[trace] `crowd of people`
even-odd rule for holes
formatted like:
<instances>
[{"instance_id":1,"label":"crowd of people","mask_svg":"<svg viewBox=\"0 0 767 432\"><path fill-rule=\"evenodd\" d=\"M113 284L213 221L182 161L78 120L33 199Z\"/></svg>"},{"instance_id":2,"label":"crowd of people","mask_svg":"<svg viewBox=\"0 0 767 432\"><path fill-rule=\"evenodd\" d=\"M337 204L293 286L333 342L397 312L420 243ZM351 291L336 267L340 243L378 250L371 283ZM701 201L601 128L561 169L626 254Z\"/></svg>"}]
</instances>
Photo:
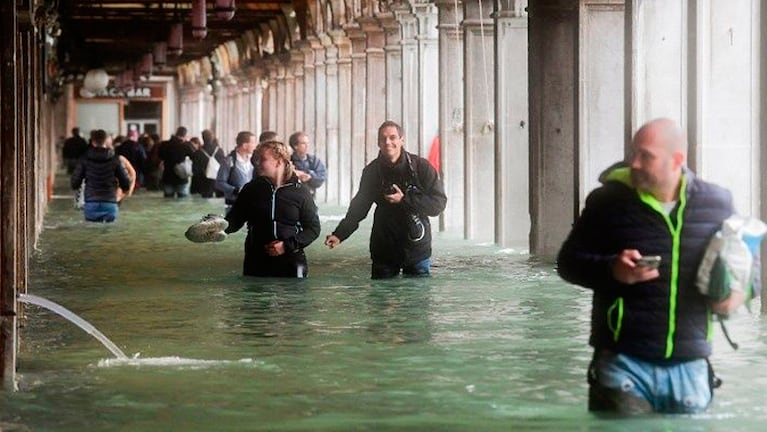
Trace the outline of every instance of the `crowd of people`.
<instances>
[{"instance_id":1,"label":"crowd of people","mask_svg":"<svg viewBox=\"0 0 767 432\"><path fill-rule=\"evenodd\" d=\"M743 297L712 299L695 284L707 244L734 211L730 192L696 177L686 165L687 140L682 129L670 119L656 119L642 126L633 137L627 159L608 168L599 179L603 185L592 192L559 253L556 269L564 280L593 290L591 345L595 353L588 372L590 411L628 413L660 412L689 413L704 411L711 401L716 381L708 359L711 353L711 314L726 314L738 307ZM169 140L159 143L156 137L130 135L125 139L111 139L102 129L92 132L89 146L75 129L63 148L73 189L83 188L85 220L114 222L121 196L130 196L134 186L162 190L166 198L183 198L194 192L204 197L224 197L225 215L212 221L220 224L220 239L247 226L243 272L246 276L303 278L308 275L308 258L303 250L319 237L321 228L314 196L327 177L323 162L310 152L310 136L300 131L290 135L287 146L276 133L267 130L258 137L246 130L237 134L234 150L225 155L211 131L202 131L202 139L188 137L187 130L181 126ZM358 188L343 219L323 241L332 250L352 235L375 203L370 239L371 279L405 276L430 276L431 266L431 228L429 219L445 210L447 199L440 176L428 160L405 150L405 135L399 124L386 120L378 130L379 156L364 167ZM199 223L211 224L210 216Z\"/></svg>"},{"instance_id":2,"label":"crowd of people","mask_svg":"<svg viewBox=\"0 0 767 432\"><path fill-rule=\"evenodd\" d=\"M196 193L206 198L223 197L228 234L248 225L242 274L257 276L305 277L308 273L308 263L303 250L319 236L320 224L314 197L326 179L326 169L320 158L310 152L310 136L302 131L292 133L286 145L274 131L263 131L258 138L248 130L237 133L234 149L226 155L210 130L202 131L202 139L189 136L186 127L179 127L169 140L157 143L157 138L130 133L126 139L109 137L103 130L93 132L90 145L77 144L83 153L77 154L65 145L68 166L73 165L72 188L84 190L85 220L111 222L116 220L121 199L132 194L134 188L160 189L166 198L183 198ZM375 202L376 206L370 245L373 278L389 278L397 275L426 276L430 274L431 240L430 216L436 216L444 210L447 199L438 173L427 160L404 150L404 132L398 124L388 121L381 125L378 136L379 156L364 169L358 190L344 219L324 241L332 250L353 233ZM79 130L73 130L73 137L79 136Z\"/></svg>"}]
</instances>

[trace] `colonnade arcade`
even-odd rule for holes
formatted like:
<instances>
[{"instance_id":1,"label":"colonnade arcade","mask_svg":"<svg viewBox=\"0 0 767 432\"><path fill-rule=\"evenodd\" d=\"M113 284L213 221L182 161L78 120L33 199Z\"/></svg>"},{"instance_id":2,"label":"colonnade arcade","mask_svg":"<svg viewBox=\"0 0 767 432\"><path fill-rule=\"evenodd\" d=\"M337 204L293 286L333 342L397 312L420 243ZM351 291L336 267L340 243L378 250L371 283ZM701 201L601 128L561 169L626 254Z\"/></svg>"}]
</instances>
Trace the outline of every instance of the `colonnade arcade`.
<instances>
[{"instance_id":1,"label":"colonnade arcade","mask_svg":"<svg viewBox=\"0 0 767 432\"><path fill-rule=\"evenodd\" d=\"M589 0L491 1L487 0L387 1L310 1L305 14L285 7L284 14L215 50L210 56L179 66L180 123L195 131L211 127L225 146L231 148L238 130L273 130L285 138L297 129L309 133L315 151L328 165L328 180L316 198L321 202L345 206L354 194L363 166L377 155L376 130L388 118L404 125L407 150L427 157L439 140L441 170L449 200L439 228L461 233L468 239L524 249L543 256L553 257L602 169L624 157L625 146L634 130L651 118L666 116L678 121L690 134L690 166L705 178L732 188L740 212L757 215L762 211L760 148L765 101L765 35L760 32L767 13L757 0L733 2L685 0Z\"/></svg>"}]
</instances>

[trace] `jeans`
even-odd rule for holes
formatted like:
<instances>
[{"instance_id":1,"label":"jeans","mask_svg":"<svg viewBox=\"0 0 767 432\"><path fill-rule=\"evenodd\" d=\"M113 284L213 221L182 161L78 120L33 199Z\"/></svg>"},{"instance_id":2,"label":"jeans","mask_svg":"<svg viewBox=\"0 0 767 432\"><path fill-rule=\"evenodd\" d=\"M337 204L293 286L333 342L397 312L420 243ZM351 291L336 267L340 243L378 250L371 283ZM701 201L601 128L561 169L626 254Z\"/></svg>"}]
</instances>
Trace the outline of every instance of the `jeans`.
<instances>
[{"instance_id":1,"label":"jeans","mask_svg":"<svg viewBox=\"0 0 767 432\"><path fill-rule=\"evenodd\" d=\"M189 196L190 192L190 181L185 182L185 183L178 185L163 184L164 197L169 198L173 198L177 194L178 198L183 198Z\"/></svg>"},{"instance_id":2,"label":"jeans","mask_svg":"<svg viewBox=\"0 0 767 432\"><path fill-rule=\"evenodd\" d=\"M430 258L427 258L419 262L411 265L392 264L383 262L379 262L373 261L371 279L383 279L396 277L400 273L400 269L404 276L415 277L426 277L430 275Z\"/></svg>"},{"instance_id":3,"label":"jeans","mask_svg":"<svg viewBox=\"0 0 767 432\"><path fill-rule=\"evenodd\" d=\"M603 351L595 357L593 366L596 378L591 384L589 402L591 411L613 411L621 413L659 412L664 413L695 413L705 411L712 399L713 394L710 379L708 362L704 359L697 359L675 364L657 364L624 354Z\"/></svg>"},{"instance_id":4,"label":"jeans","mask_svg":"<svg viewBox=\"0 0 767 432\"><path fill-rule=\"evenodd\" d=\"M116 219L119 212L118 205L113 202L93 201L91 202L85 202L83 207L85 219L86 221L95 222L114 222Z\"/></svg>"}]
</instances>

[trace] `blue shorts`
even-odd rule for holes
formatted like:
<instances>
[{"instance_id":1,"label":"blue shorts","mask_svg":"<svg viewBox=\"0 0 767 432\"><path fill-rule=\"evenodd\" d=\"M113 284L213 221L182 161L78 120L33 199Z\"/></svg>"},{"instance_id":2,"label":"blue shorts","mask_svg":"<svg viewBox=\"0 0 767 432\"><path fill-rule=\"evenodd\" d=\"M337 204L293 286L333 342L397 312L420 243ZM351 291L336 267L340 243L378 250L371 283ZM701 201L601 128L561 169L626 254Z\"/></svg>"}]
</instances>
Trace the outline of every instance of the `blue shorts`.
<instances>
[{"instance_id":1,"label":"blue shorts","mask_svg":"<svg viewBox=\"0 0 767 432\"><path fill-rule=\"evenodd\" d=\"M592 387L597 386L617 396L617 400L630 400L634 398L640 401L645 401L654 412L669 413L695 413L705 411L712 399L713 394L710 379L708 362L704 359L697 359L675 364L657 364L624 354L618 354L608 351L603 351L596 356L593 366L596 373L596 383L592 383ZM617 411L621 411L619 406Z\"/></svg>"},{"instance_id":2,"label":"blue shorts","mask_svg":"<svg viewBox=\"0 0 767 432\"><path fill-rule=\"evenodd\" d=\"M85 202L83 207L85 219L86 221L95 222L114 222L116 219L119 212L118 206L116 203L112 202L92 201L94 202Z\"/></svg>"}]
</instances>

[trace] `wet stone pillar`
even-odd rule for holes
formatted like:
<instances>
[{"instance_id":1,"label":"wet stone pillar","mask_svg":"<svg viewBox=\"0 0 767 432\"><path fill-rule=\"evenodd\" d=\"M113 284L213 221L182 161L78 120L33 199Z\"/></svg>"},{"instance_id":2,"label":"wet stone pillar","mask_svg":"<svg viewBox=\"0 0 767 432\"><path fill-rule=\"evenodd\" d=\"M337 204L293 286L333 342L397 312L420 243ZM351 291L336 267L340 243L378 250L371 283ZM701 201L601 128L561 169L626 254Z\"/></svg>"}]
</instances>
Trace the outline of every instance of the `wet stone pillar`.
<instances>
[{"instance_id":1,"label":"wet stone pillar","mask_svg":"<svg viewBox=\"0 0 767 432\"><path fill-rule=\"evenodd\" d=\"M298 99L295 96L295 77L293 73L293 64L291 60L290 54L286 54L283 60L285 75L284 79L285 93L284 129L286 134L291 133L296 130L295 115L295 108Z\"/></svg>"},{"instance_id":2,"label":"wet stone pillar","mask_svg":"<svg viewBox=\"0 0 767 432\"><path fill-rule=\"evenodd\" d=\"M366 108L366 132L365 137L366 155L365 162L370 162L378 156L377 134L379 125L385 120L386 100L386 69L384 53L385 38L383 30L374 18L360 18L360 23L366 36L366 89L368 102Z\"/></svg>"},{"instance_id":3,"label":"wet stone pillar","mask_svg":"<svg viewBox=\"0 0 767 432\"><path fill-rule=\"evenodd\" d=\"M277 68L275 63L275 59L269 59L266 63L268 74L268 129L276 132L279 128L278 123L278 109L277 100L278 96L277 83L278 85L277 76Z\"/></svg>"},{"instance_id":4,"label":"wet stone pillar","mask_svg":"<svg viewBox=\"0 0 767 432\"><path fill-rule=\"evenodd\" d=\"M759 49L761 62L760 63L760 72L758 75L760 84L757 98L760 110L759 121L761 126L760 131L760 148L767 149L767 7L762 7L759 14L760 26L760 38ZM759 160L761 169L759 177L760 183L760 194L761 202L759 215L762 220L767 219L767 186L767 168L767 151L761 151ZM767 257L767 242L762 242L762 249L761 278L763 287L767 277L767 266L765 263L765 257ZM763 288L761 298L761 314L767 314L767 296Z\"/></svg>"},{"instance_id":5,"label":"wet stone pillar","mask_svg":"<svg viewBox=\"0 0 767 432\"><path fill-rule=\"evenodd\" d=\"M403 79L402 72L402 50L400 34L400 24L392 11L379 14L378 19L385 33L385 37L386 45L384 46L386 67L386 119L402 124L403 119L402 112Z\"/></svg>"},{"instance_id":6,"label":"wet stone pillar","mask_svg":"<svg viewBox=\"0 0 767 432\"><path fill-rule=\"evenodd\" d=\"M625 7L622 1L606 2L602 0L586 0L581 3L580 12L578 59L579 64L578 119L578 151L577 155L578 189L578 204L581 209L586 197L591 191L600 185L598 178L602 171L614 163L624 158L625 116L624 62L625 56L624 30L625 22Z\"/></svg>"},{"instance_id":7,"label":"wet stone pillar","mask_svg":"<svg viewBox=\"0 0 767 432\"><path fill-rule=\"evenodd\" d=\"M577 136L576 117L578 10L578 1L541 0L529 3L529 39L530 131L530 210L531 218L530 253L546 259L553 259L567 235L578 212L575 163L576 157L575 149Z\"/></svg>"},{"instance_id":8,"label":"wet stone pillar","mask_svg":"<svg viewBox=\"0 0 767 432\"><path fill-rule=\"evenodd\" d=\"M263 92L264 92L262 72L259 70L255 70L250 77L252 84L251 98L252 128L253 133L258 137L263 130L262 115L263 117Z\"/></svg>"},{"instance_id":9,"label":"wet stone pillar","mask_svg":"<svg viewBox=\"0 0 767 432\"><path fill-rule=\"evenodd\" d=\"M276 78L276 98L277 114L276 129L279 134L283 136L287 133L286 115L287 109L287 92L285 66L280 58L275 58Z\"/></svg>"},{"instance_id":10,"label":"wet stone pillar","mask_svg":"<svg viewBox=\"0 0 767 432\"><path fill-rule=\"evenodd\" d=\"M438 11L435 5L429 2L414 2L412 5L417 24L417 33L416 37L418 57L418 97L417 106L418 118L417 152L424 157L428 157L431 146L438 133L439 113L438 109L439 95L438 80L434 80L434 75L439 73L438 20ZM413 136L411 131L411 143L410 148L415 151Z\"/></svg>"},{"instance_id":11,"label":"wet stone pillar","mask_svg":"<svg viewBox=\"0 0 767 432\"><path fill-rule=\"evenodd\" d=\"M326 149L327 159L323 160L327 169L337 171L339 164L339 99L338 48L328 34L324 34L321 39L325 50L326 94ZM325 201L337 205L339 192L338 188L339 182L339 174L328 176L324 185L321 189L325 191Z\"/></svg>"},{"instance_id":12,"label":"wet stone pillar","mask_svg":"<svg viewBox=\"0 0 767 432\"><path fill-rule=\"evenodd\" d=\"M457 9L453 0L440 0L435 3L439 10L438 18L439 46L439 131L441 150L441 172L448 201L447 206L441 217L440 230L464 230L464 181L463 92L463 35L461 25L463 18L463 6L459 1Z\"/></svg>"},{"instance_id":13,"label":"wet stone pillar","mask_svg":"<svg viewBox=\"0 0 767 432\"><path fill-rule=\"evenodd\" d=\"M316 132L315 127L315 80L314 51L311 46L310 42L302 42L301 49L304 55L304 88L303 92L304 96L303 102L304 114L304 132L308 134L311 140L315 139ZM282 138L287 140L287 137Z\"/></svg>"},{"instance_id":14,"label":"wet stone pillar","mask_svg":"<svg viewBox=\"0 0 767 432\"><path fill-rule=\"evenodd\" d=\"M327 120L326 116L327 98L325 51L323 41L328 37L324 34L314 38L310 38L310 42L314 51L315 71L315 136L310 136L314 149L314 153L324 161L327 161L327 145L326 141L327 133ZM315 200L320 203L325 202L327 188L324 187L317 190Z\"/></svg>"},{"instance_id":15,"label":"wet stone pillar","mask_svg":"<svg viewBox=\"0 0 767 432\"><path fill-rule=\"evenodd\" d=\"M419 153L418 136L418 125L419 113L418 106L419 84L418 47L416 38L418 30L418 23L408 4L404 3L394 11L401 26L401 73L402 79L401 83L402 95L402 125L406 139L405 146L408 150L414 153Z\"/></svg>"},{"instance_id":16,"label":"wet stone pillar","mask_svg":"<svg viewBox=\"0 0 767 432\"><path fill-rule=\"evenodd\" d=\"M0 151L2 155L0 162L0 243L0 339L0 372L4 389L12 391L16 388L15 378L17 345L17 322L16 315L17 311L18 259L16 254L18 243L17 209L19 204L18 197L18 143L20 132L18 107L21 99L17 81L21 72L18 63L17 25L16 0L0 2L0 59L2 65L0 69L0 130Z\"/></svg>"},{"instance_id":17,"label":"wet stone pillar","mask_svg":"<svg viewBox=\"0 0 767 432\"><path fill-rule=\"evenodd\" d=\"M464 91L466 116L464 134L465 146L465 234L466 238L482 241L494 241L495 223L493 215L495 210L494 195L496 176L494 169L488 169L495 166L494 119L494 23L490 16L493 11L493 2L489 0L465 0L463 28L464 32L464 55L466 60L464 64L465 82Z\"/></svg>"},{"instance_id":18,"label":"wet stone pillar","mask_svg":"<svg viewBox=\"0 0 767 432\"><path fill-rule=\"evenodd\" d=\"M339 152L337 164L329 174L338 177L338 204L345 206L349 204L352 194L352 184L356 179L352 173L351 157L352 153L352 62L351 56L352 52L351 42L342 31L331 31L330 35L337 50L338 88L338 140Z\"/></svg>"},{"instance_id":19,"label":"wet stone pillar","mask_svg":"<svg viewBox=\"0 0 767 432\"><path fill-rule=\"evenodd\" d=\"M293 104L294 128L297 130L304 130L304 66L303 51L296 49L291 52L291 64L295 81L294 84L294 97L295 101Z\"/></svg>"},{"instance_id":20,"label":"wet stone pillar","mask_svg":"<svg viewBox=\"0 0 767 432\"><path fill-rule=\"evenodd\" d=\"M677 121L685 128L687 124L687 99L688 95L687 58L687 0L668 0L660 2L640 0L626 0L625 13L626 63L627 70L626 77L626 146L635 131L643 124L652 119L659 117L667 117Z\"/></svg>"},{"instance_id":21,"label":"wet stone pillar","mask_svg":"<svg viewBox=\"0 0 767 432\"><path fill-rule=\"evenodd\" d=\"M495 12L495 93L496 97L495 140L495 165L496 177L495 202L495 242L502 247L514 247L528 249L530 224L529 207L529 130L528 107L528 22L526 10L527 0L515 3L498 3L501 8Z\"/></svg>"},{"instance_id":22,"label":"wet stone pillar","mask_svg":"<svg viewBox=\"0 0 767 432\"><path fill-rule=\"evenodd\" d=\"M763 83L759 82L760 60L759 45L760 31L767 23L761 22L759 14L752 13L759 8L755 0L735 2L688 0L690 21L688 35L696 35L686 41L690 55L688 74L690 82L688 86L690 112L688 116L688 164L700 177L728 188L732 193L737 213L747 215L760 214L760 176L763 169L756 162L760 154L760 105L753 101ZM767 3L761 2L764 9Z\"/></svg>"},{"instance_id":23,"label":"wet stone pillar","mask_svg":"<svg viewBox=\"0 0 767 432\"><path fill-rule=\"evenodd\" d=\"M366 132L365 123L366 106L368 102L366 95L366 42L365 35L358 26L348 26L345 30L351 42L352 48L351 57L352 89L351 124L352 139L351 144L352 194L356 193L363 169L366 164L365 155L365 136Z\"/></svg>"}]
</instances>

